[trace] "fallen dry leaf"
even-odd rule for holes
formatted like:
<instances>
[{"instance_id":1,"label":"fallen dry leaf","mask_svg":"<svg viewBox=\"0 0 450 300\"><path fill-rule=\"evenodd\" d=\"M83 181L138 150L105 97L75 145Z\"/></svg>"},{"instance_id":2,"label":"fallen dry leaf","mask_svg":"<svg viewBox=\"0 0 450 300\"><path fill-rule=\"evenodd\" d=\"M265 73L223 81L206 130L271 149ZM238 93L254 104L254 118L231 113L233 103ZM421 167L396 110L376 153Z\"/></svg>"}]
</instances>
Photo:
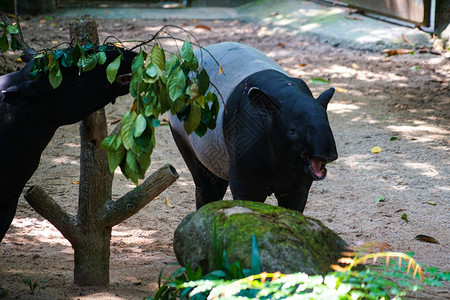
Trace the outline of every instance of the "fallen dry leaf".
<instances>
[{"instance_id":1,"label":"fallen dry leaf","mask_svg":"<svg viewBox=\"0 0 450 300\"><path fill-rule=\"evenodd\" d=\"M436 244L440 244L439 243L435 238L429 236L423 235L418 235L414 238L417 240L424 242L432 243Z\"/></svg>"},{"instance_id":2,"label":"fallen dry leaf","mask_svg":"<svg viewBox=\"0 0 450 300\"><path fill-rule=\"evenodd\" d=\"M435 49L427 48L422 48L418 50L418 53L428 53L437 55L441 55L443 54L439 51L433 50Z\"/></svg>"},{"instance_id":3,"label":"fallen dry leaf","mask_svg":"<svg viewBox=\"0 0 450 300\"><path fill-rule=\"evenodd\" d=\"M278 46L282 48L284 48L286 45L283 43L278 43Z\"/></svg>"},{"instance_id":4,"label":"fallen dry leaf","mask_svg":"<svg viewBox=\"0 0 450 300\"><path fill-rule=\"evenodd\" d=\"M436 205L436 202L432 201L427 201L428 204L432 205Z\"/></svg>"},{"instance_id":5,"label":"fallen dry leaf","mask_svg":"<svg viewBox=\"0 0 450 300\"><path fill-rule=\"evenodd\" d=\"M371 151L372 153L377 154L381 152L382 150L380 147L376 146L372 148Z\"/></svg>"},{"instance_id":6,"label":"fallen dry leaf","mask_svg":"<svg viewBox=\"0 0 450 300\"><path fill-rule=\"evenodd\" d=\"M349 91L347 89L339 87L335 87L335 91L342 93L346 93Z\"/></svg>"},{"instance_id":7,"label":"fallen dry leaf","mask_svg":"<svg viewBox=\"0 0 450 300\"><path fill-rule=\"evenodd\" d=\"M219 75L223 74L223 70L221 65L219 65Z\"/></svg>"},{"instance_id":8,"label":"fallen dry leaf","mask_svg":"<svg viewBox=\"0 0 450 300\"><path fill-rule=\"evenodd\" d=\"M302 67L303 67L307 65L307 64L302 63L297 66Z\"/></svg>"},{"instance_id":9,"label":"fallen dry leaf","mask_svg":"<svg viewBox=\"0 0 450 300\"><path fill-rule=\"evenodd\" d=\"M70 182L75 185L77 185L81 182L78 180Z\"/></svg>"},{"instance_id":10,"label":"fallen dry leaf","mask_svg":"<svg viewBox=\"0 0 450 300\"><path fill-rule=\"evenodd\" d=\"M363 19L359 17L346 16L346 18L352 20L363 21Z\"/></svg>"},{"instance_id":11,"label":"fallen dry leaf","mask_svg":"<svg viewBox=\"0 0 450 300\"><path fill-rule=\"evenodd\" d=\"M195 28L202 29L210 31L212 31L212 28L209 26L201 24L197 25L196 24Z\"/></svg>"},{"instance_id":12,"label":"fallen dry leaf","mask_svg":"<svg viewBox=\"0 0 450 300\"><path fill-rule=\"evenodd\" d=\"M165 199L165 205L170 208L174 208L175 207L166 196Z\"/></svg>"},{"instance_id":13,"label":"fallen dry leaf","mask_svg":"<svg viewBox=\"0 0 450 300\"><path fill-rule=\"evenodd\" d=\"M387 49L382 51L382 53L384 53L389 56L398 55L410 54L414 54L414 51L410 49Z\"/></svg>"},{"instance_id":14,"label":"fallen dry leaf","mask_svg":"<svg viewBox=\"0 0 450 300\"><path fill-rule=\"evenodd\" d=\"M360 68L358 64L354 63L352 63L351 67L354 69L359 69Z\"/></svg>"}]
</instances>

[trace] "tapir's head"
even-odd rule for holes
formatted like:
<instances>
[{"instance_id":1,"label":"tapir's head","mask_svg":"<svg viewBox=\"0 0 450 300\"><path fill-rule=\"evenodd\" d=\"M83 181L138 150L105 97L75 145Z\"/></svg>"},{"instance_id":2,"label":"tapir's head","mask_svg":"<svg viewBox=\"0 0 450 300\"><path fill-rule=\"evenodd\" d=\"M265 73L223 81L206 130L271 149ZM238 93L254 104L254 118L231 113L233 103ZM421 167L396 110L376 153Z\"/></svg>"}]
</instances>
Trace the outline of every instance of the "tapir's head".
<instances>
[{"instance_id":1,"label":"tapir's head","mask_svg":"<svg viewBox=\"0 0 450 300\"><path fill-rule=\"evenodd\" d=\"M129 93L129 86L131 79L131 66L136 53L131 51L115 47L109 47L104 51L107 57L106 62L102 65L98 65L93 70L79 73L78 68L71 68L63 71L63 83L55 90L56 102L60 101L56 108L55 114L59 115L62 124L68 124L76 122L93 112L114 101L118 97ZM116 59L120 54L122 57L116 78L111 84L107 79L106 69L108 65Z\"/></svg>"},{"instance_id":2,"label":"tapir's head","mask_svg":"<svg viewBox=\"0 0 450 300\"><path fill-rule=\"evenodd\" d=\"M248 94L250 102L261 110L265 111L267 117L271 119L271 133L268 141L271 145L273 160L290 170L295 172L302 171L308 175L314 180L321 180L325 178L327 171L325 167L327 163L334 161L338 156L335 143L326 112L327 106L334 93L334 88L329 89L323 93L315 100L304 82L298 79L294 79L285 82L284 88L278 89L271 94L258 88L251 88Z\"/></svg>"},{"instance_id":3,"label":"tapir's head","mask_svg":"<svg viewBox=\"0 0 450 300\"><path fill-rule=\"evenodd\" d=\"M45 120L57 127L63 125L75 123L109 103L114 101L117 97L128 93L131 76L131 65L136 53L125 49L109 46L105 49L106 61L103 65L98 64L94 69L84 72L80 72L78 66L67 67L60 67L63 79L60 85L54 90L50 84L47 76L42 76L36 79L30 79L29 74L33 61L29 62L20 72L20 76L12 74L4 80L2 88L6 103L20 108L21 112L32 111L34 115L43 121ZM120 54L122 57L115 81L111 84L107 78L106 70L108 65L116 59ZM10 82L6 81L11 78Z\"/></svg>"}]
</instances>

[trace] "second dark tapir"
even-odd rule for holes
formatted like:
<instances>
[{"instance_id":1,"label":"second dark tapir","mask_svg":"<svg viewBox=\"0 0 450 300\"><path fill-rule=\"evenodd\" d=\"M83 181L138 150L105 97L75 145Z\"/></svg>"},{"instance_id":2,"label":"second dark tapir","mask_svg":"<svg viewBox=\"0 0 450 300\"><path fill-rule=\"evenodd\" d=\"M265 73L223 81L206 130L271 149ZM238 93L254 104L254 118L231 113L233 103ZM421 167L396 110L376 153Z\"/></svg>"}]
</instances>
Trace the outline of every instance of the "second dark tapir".
<instances>
[{"instance_id":1,"label":"second dark tapir","mask_svg":"<svg viewBox=\"0 0 450 300\"><path fill-rule=\"evenodd\" d=\"M326 175L326 164L338 158L335 142L326 113L327 106L334 93L334 89L330 88L315 99L310 90L302 79L289 77L283 69L269 57L257 50L242 44L227 42L206 47L206 50L197 50L196 56L223 97L223 101L219 99L220 107L216 128L208 132L201 138L195 134L187 135L177 116L170 116L171 129L176 143L193 177L196 187L196 203L197 209L208 203L222 199L229 184L234 199L250 200L264 202L268 195L274 193L280 206L303 212L313 180L323 180ZM219 71L218 62L223 69L223 73Z\"/></svg>"}]
</instances>

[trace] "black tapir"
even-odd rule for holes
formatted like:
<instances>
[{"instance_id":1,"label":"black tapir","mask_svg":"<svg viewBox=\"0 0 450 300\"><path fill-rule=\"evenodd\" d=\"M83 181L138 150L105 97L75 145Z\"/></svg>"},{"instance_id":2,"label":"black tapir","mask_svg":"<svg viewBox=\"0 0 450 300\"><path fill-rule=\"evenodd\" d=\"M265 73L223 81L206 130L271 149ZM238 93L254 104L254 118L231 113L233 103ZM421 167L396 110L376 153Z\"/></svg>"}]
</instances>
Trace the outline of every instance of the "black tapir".
<instances>
[{"instance_id":1,"label":"black tapir","mask_svg":"<svg viewBox=\"0 0 450 300\"><path fill-rule=\"evenodd\" d=\"M23 69L0 77L0 241L2 240L14 217L20 195L26 183L38 167L41 154L53 136L57 128L63 125L75 123L121 96L129 93L129 85L132 61L137 53L122 48L123 57L116 81L110 84L106 76L106 66L119 55L119 51L108 48L105 52L107 56L106 64L100 65L91 71L79 73L78 67L62 68L63 80L59 87L53 89L46 75L32 81L29 74L33 61L29 62Z\"/></svg>"},{"instance_id":2,"label":"black tapir","mask_svg":"<svg viewBox=\"0 0 450 300\"><path fill-rule=\"evenodd\" d=\"M334 89L330 88L315 99L303 80L289 77L283 69L270 58L259 51L248 46L236 43L227 42L206 47L206 50L197 50L196 55L202 67L206 69L212 81L223 97L223 101L219 100L220 108L215 129L208 132L201 138L195 134L187 135L176 115L170 115L171 130L176 143L193 177L196 187L196 203L197 209L210 202L222 199L229 183L234 199L250 200L264 202L267 196L274 193L280 206L303 212L313 180L323 180L326 175L325 165L338 157L335 142L326 113L327 105L334 93ZM218 62L223 70L223 75L219 69Z\"/></svg>"}]
</instances>

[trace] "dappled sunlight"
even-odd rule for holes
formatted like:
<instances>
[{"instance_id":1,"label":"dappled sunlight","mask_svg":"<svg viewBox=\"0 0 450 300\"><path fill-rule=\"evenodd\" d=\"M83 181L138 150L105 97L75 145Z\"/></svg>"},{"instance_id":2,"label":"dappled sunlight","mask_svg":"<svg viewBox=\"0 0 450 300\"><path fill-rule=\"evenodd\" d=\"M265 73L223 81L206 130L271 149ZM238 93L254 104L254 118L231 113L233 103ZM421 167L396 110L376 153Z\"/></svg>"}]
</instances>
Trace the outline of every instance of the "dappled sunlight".
<instances>
[{"instance_id":1,"label":"dappled sunlight","mask_svg":"<svg viewBox=\"0 0 450 300\"><path fill-rule=\"evenodd\" d=\"M38 245L46 243L64 246L70 246L70 244L62 235L51 223L46 220L41 220L37 218L29 217L22 218L16 217L13 221L11 225L11 234L7 234L5 237L5 241L13 242L18 243L32 243ZM18 231L23 232L23 234L19 234Z\"/></svg>"},{"instance_id":2,"label":"dappled sunlight","mask_svg":"<svg viewBox=\"0 0 450 300\"><path fill-rule=\"evenodd\" d=\"M367 154L354 154L347 157L340 157L339 160L339 164L341 164L350 167L355 170L365 170L369 171L374 170L377 168L377 164L369 160L370 159L370 155L369 153Z\"/></svg>"},{"instance_id":3,"label":"dappled sunlight","mask_svg":"<svg viewBox=\"0 0 450 300\"><path fill-rule=\"evenodd\" d=\"M332 113L339 114L354 112L355 110L359 110L360 108L359 106L354 104L350 104L342 102L336 103L338 102L331 102L328 106L327 111Z\"/></svg>"},{"instance_id":4,"label":"dappled sunlight","mask_svg":"<svg viewBox=\"0 0 450 300\"><path fill-rule=\"evenodd\" d=\"M73 143L71 142L67 142L69 143L64 143L64 146L66 146L74 148L80 148L80 144Z\"/></svg>"},{"instance_id":5,"label":"dappled sunlight","mask_svg":"<svg viewBox=\"0 0 450 300\"><path fill-rule=\"evenodd\" d=\"M388 125L386 128L394 132L398 132L406 136L410 137L419 142L430 142L438 140L447 138L450 133L449 131L443 128L436 125L429 124L422 121L414 121L415 125Z\"/></svg>"},{"instance_id":6,"label":"dappled sunlight","mask_svg":"<svg viewBox=\"0 0 450 300\"><path fill-rule=\"evenodd\" d=\"M70 164L80 166L79 159L78 157L75 161L73 158L74 157L64 156L60 156L58 157L51 160L51 161L57 164Z\"/></svg>"},{"instance_id":7,"label":"dappled sunlight","mask_svg":"<svg viewBox=\"0 0 450 300\"><path fill-rule=\"evenodd\" d=\"M410 169L420 171L420 174L424 176L431 177L435 177L439 175L441 175L440 174L433 165L429 163L410 162L406 162L402 164Z\"/></svg>"}]
</instances>

